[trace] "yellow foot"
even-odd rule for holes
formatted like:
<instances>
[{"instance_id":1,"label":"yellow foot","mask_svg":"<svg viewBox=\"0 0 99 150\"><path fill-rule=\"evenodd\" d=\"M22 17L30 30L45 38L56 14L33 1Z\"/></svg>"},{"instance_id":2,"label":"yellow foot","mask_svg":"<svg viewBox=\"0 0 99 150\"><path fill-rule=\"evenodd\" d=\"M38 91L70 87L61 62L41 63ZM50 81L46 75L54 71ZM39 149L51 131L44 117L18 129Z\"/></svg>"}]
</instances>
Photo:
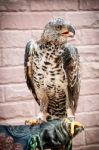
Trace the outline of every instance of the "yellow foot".
<instances>
[{"instance_id":1,"label":"yellow foot","mask_svg":"<svg viewBox=\"0 0 99 150\"><path fill-rule=\"evenodd\" d=\"M33 125L31 126L35 125L40 124L44 122L47 122L47 117L50 115L47 113L40 112L38 115L39 116L35 119L30 119L25 121L25 124L28 125Z\"/></svg>"},{"instance_id":2,"label":"yellow foot","mask_svg":"<svg viewBox=\"0 0 99 150\"><path fill-rule=\"evenodd\" d=\"M73 121L72 123L71 121L71 134L73 135L75 131L75 127L79 127L84 129L84 126L78 122L77 121Z\"/></svg>"},{"instance_id":3,"label":"yellow foot","mask_svg":"<svg viewBox=\"0 0 99 150\"><path fill-rule=\"evenodd\" d=\"M39 124L38 119L30 119L25 121L25 125L33 125L31 126Z\"/></svg>"},{"instance_id":4,"label":"yellow foot","mask_svg":"<svg viewBox=\"0 0 99 150\"><path fill-rule=\"evenodd\" d=\"M72 121L67 118L65 119L66 123L69 123L70 125L70 131L73 136L75 132L75 128L80 128L84 129L84 126L80 123L76 121Z\"/></svg>"}]
</instances>

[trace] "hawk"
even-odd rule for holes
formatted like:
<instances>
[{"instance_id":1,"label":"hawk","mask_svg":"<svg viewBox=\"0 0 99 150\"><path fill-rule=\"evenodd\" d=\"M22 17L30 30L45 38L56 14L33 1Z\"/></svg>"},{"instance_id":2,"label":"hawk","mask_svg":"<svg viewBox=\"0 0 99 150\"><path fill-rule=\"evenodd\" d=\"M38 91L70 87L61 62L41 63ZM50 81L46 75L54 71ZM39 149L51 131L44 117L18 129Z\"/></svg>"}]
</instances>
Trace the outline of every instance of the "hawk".
<instances>
[{"instance_id":1,"label":"hawk","mask_svg":"<svg viewBox=\"0 0 99 150\"><path fill-rule=\"evenodd\" d=\"M67 117L73 120L75 116L75 112L77 107L78 100L80 88L80 69L79 56L77 48L76 48L72 46L67 46L67 38L72 37L75 35L75 31L71 24L61 18L57 18L48 22L48 23L45 27L40 39L40 40L36 41L32 40L28 42L26 46L24 63L25 69L25 75L28 88L31 90L34 97L37 102L40 106L40 112L37 117L43 121L47 121L46 120L49 115L51 116L55 116L61 118Z\"/></svg>"}]
</instances>

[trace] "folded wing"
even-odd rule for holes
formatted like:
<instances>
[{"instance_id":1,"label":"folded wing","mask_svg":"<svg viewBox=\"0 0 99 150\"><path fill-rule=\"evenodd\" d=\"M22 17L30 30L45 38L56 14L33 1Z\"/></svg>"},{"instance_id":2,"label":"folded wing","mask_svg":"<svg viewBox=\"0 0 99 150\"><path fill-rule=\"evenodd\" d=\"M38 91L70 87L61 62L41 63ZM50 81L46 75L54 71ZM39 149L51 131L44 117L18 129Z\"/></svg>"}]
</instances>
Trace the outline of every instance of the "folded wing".
<instances>
[{"instance_id":1,"label":"folded wing","mask_svg":"<svg viewBox=\"0 0 99 150\"><path fill-rule=\"evenodd\" d=\"M36 47L35 46L35 42L33 41L29 41L26 46L24 58L24 66L25 74L26 82L28 87L32 92L35 99L38 103L39 105L39 101L36 94L33 81L33 57L34 51Z\"/></svg>"},{"instance_id":2,"label":"folded wing","mask_svg":"<svg viewBox=\"0 0 99 150\"><path fill-rule=\"evenodd\" d=\"M63 57L63 67L66 73L68 82L68 88L69 102L70 100L72 107L73 105L74 112L75 112L77 107L79 95L80 89L80 67L79 56L77 48L70 46L66 47L65 46L64 51L65 51Z\"/></svg>"}]
</instances>

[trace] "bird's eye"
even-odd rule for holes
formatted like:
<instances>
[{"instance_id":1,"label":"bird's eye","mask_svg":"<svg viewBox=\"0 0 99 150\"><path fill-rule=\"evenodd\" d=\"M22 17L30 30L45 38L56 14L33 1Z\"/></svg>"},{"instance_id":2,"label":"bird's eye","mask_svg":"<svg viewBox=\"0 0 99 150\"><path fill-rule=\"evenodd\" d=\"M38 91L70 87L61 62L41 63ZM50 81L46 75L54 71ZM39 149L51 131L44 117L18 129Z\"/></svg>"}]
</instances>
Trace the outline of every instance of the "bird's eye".
<instances>
[{"instance_id":1,"label":"bird's eye","mask_svg":"<svg viewBox=\"0 0 99 150\"><path fill-rule=\"evenodd\" d=\"M58 31L62 29L62 27L63 26L59 25L57 26L56 27L57 32Z\"/></svg>"}]
</instances>

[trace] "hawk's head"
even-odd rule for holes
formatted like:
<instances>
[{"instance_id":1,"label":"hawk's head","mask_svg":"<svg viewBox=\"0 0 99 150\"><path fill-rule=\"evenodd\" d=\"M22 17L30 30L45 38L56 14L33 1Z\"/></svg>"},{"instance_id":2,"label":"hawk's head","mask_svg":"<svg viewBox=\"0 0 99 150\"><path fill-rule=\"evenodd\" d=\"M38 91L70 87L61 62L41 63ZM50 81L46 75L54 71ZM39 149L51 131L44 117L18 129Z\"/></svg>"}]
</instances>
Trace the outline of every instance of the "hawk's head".
<instances>
[{"instance_id":1,"label":"hawk's head","mask_svg":"<svg viewBox=\"0 0 99 150\"><path fill-rule=\"evenodd\" d=\"M73 27L72 27L70 23L66 22L65 20L60 18L55 18L57 19L54 19L48 23L45 27L44 31L42 35L42 38L46 40L47 41L57 41L61 43L65 43L66 42L68 37L73 37L75 35L75 31Z\"/></svg>"}]
</instances>

